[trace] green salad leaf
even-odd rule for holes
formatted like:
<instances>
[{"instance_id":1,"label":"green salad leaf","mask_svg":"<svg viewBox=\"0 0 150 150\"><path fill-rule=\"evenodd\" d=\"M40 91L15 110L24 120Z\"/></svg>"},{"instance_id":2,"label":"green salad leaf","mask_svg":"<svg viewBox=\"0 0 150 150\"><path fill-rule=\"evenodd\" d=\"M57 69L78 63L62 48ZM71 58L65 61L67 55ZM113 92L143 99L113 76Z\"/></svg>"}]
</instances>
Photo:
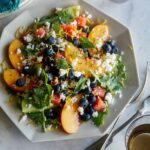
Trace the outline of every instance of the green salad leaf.
<instances>
[{"instance_id":1,"label":"green salad leaf","mask_svg":"<svg viewBox=\"0 0 150 150\"><path fill-rule=\"evenodd\" d=\"M94 48L95 47L93 43L92 42L87 39L89 38L84 37L80 37L79 40L82 48Z\"/></svg>"},{"instance_id":2,"label":"green salad leaf","mask_svg":"<svg viewBox=\"0 0 150 150\"><path fill-rule=\"evenodd\" d=\"M59 22L56 22L52 24L52 27L56 33L59 33L60 29L61 29L60 24Z\"/></svg>"},{"instance_id":3,"label":"green salad leaf","mask_svg":"<svg viewBox=\"0 0 150 150\"><path fill-rule=\"evenodd\" d=\"M67 61L63 58L59 59L56 61L57 68L60 69L66 69L70 68L70 66Z\"/></svg>"},{"instance_id":4,"label":"green salad leaf","mask_svg":"<svg viewBox=\"0 0 150 150\"><path fill-rule=\"evenodd\" d=\"M43 125L45 119L44 116L43 112L36 112L32 113L29 113L27 114L29 118L33 120L37 125Z\"/></svg>"},{"instance_id":5,"label":"green salad leaf","mask_svg":"<svg viewBox=\"0 0 150 150\"><path fill-rule=\"evenodd\" d=\"M85 88L85 86L87 79L85 78L81 78L76 84L74 91L75 93L80 91L81 90Z\"/></svg>"},{"instance_id":6,"label":"green salad leaf","mask_svg":"<svg viewBox=\"0 0 150 150\"><path fill-rule=\"evenodd\" d=\"M50 101L52 93L52 89L51 85L48 84L44 85L46 84L42 85L31 90L27 91L24 92L22 96L22 99L26 100L26 103L31 104L36 108L38 109L47 108L50 106Z\"/></svg>"},{"instance_id":7,"label":"green salad leaf","mask_svg":"<svg viewBox=\"0 0 150 150\"><path fill-rule=\"evenodd\" d=\"M98 116L97 117L93 117L92 120L94 124L98 127L103 124L104 124L104 118L107 113L108 113L108 108L106 108L106 110L102 112L98 112Z\"/></svg>"}]
</instances>

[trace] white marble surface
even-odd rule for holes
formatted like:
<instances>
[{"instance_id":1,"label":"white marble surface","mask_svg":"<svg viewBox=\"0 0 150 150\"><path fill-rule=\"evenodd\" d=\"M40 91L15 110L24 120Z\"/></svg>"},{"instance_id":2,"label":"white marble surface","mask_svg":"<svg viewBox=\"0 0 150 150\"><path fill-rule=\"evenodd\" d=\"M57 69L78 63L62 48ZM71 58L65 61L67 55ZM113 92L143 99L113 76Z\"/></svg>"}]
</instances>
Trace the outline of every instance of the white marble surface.
<instances>
[{"instance_id":1,"label":"white marble surface","mask_svg":"<svg viewBox=\"0 0 150 150\"><path fill-rule=\"evenodd\" d=\"M89 0L89 2L113 17L119 20L125 24L130 28L133 37L133 41L135 46L135 53L137 58L137 62L139 70L139 74L142 81L143 78L143 74L146 61L148 61L150 57L150 29L149 25L150 15L150 1L148 0L128 0L127 2L123 3L115 3L109 0ZM89 138L76 140L64 141L55 142L33 143L29 142L22 134L12 123L7 117L1 109L0 110L0 150L21 150L19 149L26 150L34 150L32 149L39 150L61 150L83 150L89 145L98 139L99 138ZM125 129L114 138L114 142L106 149L110 150L114 150L119 149L124 150L122 146L124 142L124 135ZM0 21L0 32L1 32L4 26L10 21L18 14L13 14L13 15L1 20ZM34 2L28 7L31 8L34 6L34 3L37 3L41 0L34 0ZM148 90L150 86L149 86L146 91L146 95L147 95L149 91Z\"/></svg>"}]
</instances>

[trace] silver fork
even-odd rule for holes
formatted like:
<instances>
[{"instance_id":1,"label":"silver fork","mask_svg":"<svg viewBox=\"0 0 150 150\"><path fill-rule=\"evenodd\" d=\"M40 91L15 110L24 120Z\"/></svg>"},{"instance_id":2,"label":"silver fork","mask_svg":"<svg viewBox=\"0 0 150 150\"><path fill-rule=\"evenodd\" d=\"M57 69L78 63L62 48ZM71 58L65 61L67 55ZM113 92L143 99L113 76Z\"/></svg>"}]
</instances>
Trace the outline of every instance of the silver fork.
<instances>
[{"instance_id":1,"label":"silver fork","mask_svg":"<svg viewBox=\"0 0 150 150\"><path fill-rule=\"evenodd\" d=\"M113 131L115 126L119 119L122 113L121 113L115 121L110 131L97 141L93 144L84 150L100 150L107 139L107 138L111 138L111 141L110 139L109 144L113 141L113 137L125 127L129 122L135 118L137 114L134 115L125 122L119 127L114 131ZM146 68L144 81L142 86L140 90L137 95L132 99L134 100L131 100L129 104L134 103L140 100L140 99L144 93L145 88L146 88L148 76L148 61L146 67ZM108 147L108 144L107 145Z\"/></svg>"}]
</instances>

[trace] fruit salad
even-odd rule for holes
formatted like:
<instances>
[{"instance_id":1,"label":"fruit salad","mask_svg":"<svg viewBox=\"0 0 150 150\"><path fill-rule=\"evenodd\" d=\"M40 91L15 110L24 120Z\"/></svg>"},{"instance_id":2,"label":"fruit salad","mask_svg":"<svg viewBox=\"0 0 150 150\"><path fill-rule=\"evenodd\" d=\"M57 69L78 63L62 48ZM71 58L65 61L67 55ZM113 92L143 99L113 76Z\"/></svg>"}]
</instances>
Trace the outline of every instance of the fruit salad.
<instances>
[{"instance_id":1,"label":"fruit salad","mask_svg":"<svg viewBox=\"0 0 150 150\"><path fill-rule=\"evenodd\" d=\"M73 6L66 8L56 8L53 14L40 18L36 18L32 24L27 28L20 31L20 27L16 32L17 34L15 39L10 44L8 50L8 56L12 67L4 70L3 75L5 83L11 90L15 91L16 100L18 103L18 109L21 109L22 115L21 121L29 120L34 122L38 126L42 127L43 131L47 132L53 129L61 128L67 133L76 133L82 123L89 121L93 122L95 126L99 127L100 125L104 123L104 118L107 113L109 116L109 109L115 100L115 97L118 93L121 98L121 91L124 86L124 82L126 79L126 68L122 61L123 52L118 47L116 42L110 34L107 22L103 21L98 21L87 11L80 10L80 6Z\"/></svg>"}]
</instances>

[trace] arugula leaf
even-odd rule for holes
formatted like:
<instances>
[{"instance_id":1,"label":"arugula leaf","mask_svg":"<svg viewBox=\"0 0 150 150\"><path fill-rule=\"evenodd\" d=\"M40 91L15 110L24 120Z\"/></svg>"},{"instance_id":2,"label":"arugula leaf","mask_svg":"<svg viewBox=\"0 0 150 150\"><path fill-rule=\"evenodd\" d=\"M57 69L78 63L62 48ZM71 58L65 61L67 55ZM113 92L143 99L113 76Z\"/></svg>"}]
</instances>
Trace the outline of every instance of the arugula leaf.
<instances>
[{"instance_id":1,"label":"arugula leaf","mask_svg":"<svg viewBox=\"0 0 150 150\"><path fill-rule=\"evenodd\" d=\"M125 81L127 77L126 73L126 69L124 65L125 64L122 64L121 60L118 60L118 64L116 65L114 69L114 73L109 75L101 76L100 77L93 72L91 71L92 74L102 87L106 88L108 91L113 92L111 91L116 91L121 90L124 85L124 81Z\"/></svg>"},{"instance_id":2,"label":"arugula leaf","mask_svg":"<svg viewBox=\"0 0 150 150\"><path fill-rule=\"evenodd\" d=\"M46 70L42 70L41 77L42 80L46 85L48 81L48 76L46 72L44 71Z\"/></svg>"},{"instance_id":3,"label":"arugula leaf","mask_svg":"<svg viewBox=\"0 0 150 150\"><path fill-rule=\"evenodd\" d=\"M59 22L56 22L52 24L52 28L54 29L56 33L59 33L60 29L61 29L60 24Z\"/></svg>"},{"instance_id":4,"label":"arugula leaf","mask_svg":"<svg viewBox=\"0 0 150 150\"><path fill-rule=\"evenodd\" d=\"M37 112L33 113L29 113L27 114L29 118L33 120L35 123L39 125L43 125L44 119L45 121L44 117L43 112Z\"/></svg>"},{"instance_id":5,"label":"arugula leaf","mask_svg":"<svg viewBox=\"0 0 150 150\"><path fill-rule=\"evenodd\" d=\"M60 69L66 69L70 68L70 66L64 58L60 58L62 59L58 59L56 62L57 68Z\"/></svg>"},{"instance_id":6,"label":"arugula leaf","mask_svg":"<svg viewBox=\"0 0 150 150\"><path fill-rule=\"evenodd\" d=\"M22 99L26 100L28 104L32 104L35 107L39 109L46 108L48 108L49 107L52 93L52 89L51 85L47 84L46 85L42 85L38 87L28 91L24 92L22 96Z\"/></svg>"},{"instance_id":7,"label":"arugula leaf","mask_svg":"<svg viewBox=\"0 0 150 150\"><path fill-rule=\"evenodd\" d=\"M75 93L80 91L81 90L85 88L85 86L87 79L85 78L81 78L77 83L74 90Z\"/></svg>"},{"instance_id":8,"label":"arugula leaf","mask_svg":"<svg viewBox=\"0 0 150 150\"><path fill-rule=\"evenodd\" d=\"M104 112L98 112L98 116L97 117L93 117L92 120L94 124L98 127L103 124L104 124L104 118L107 113L108 113L108 106Z\"/></svg>"},{"instance_id":9,"label":"arugula leaf","mask_svg":"<svg viewBox=\"0 0 150 150\"><path fill-rule=\"evenodd\" d=\"M82 48L94 48L95 47L92 42L87 39L89 38L84 37L80 37L79 40L80 43Z\"/></svg>"}]
</instances>

